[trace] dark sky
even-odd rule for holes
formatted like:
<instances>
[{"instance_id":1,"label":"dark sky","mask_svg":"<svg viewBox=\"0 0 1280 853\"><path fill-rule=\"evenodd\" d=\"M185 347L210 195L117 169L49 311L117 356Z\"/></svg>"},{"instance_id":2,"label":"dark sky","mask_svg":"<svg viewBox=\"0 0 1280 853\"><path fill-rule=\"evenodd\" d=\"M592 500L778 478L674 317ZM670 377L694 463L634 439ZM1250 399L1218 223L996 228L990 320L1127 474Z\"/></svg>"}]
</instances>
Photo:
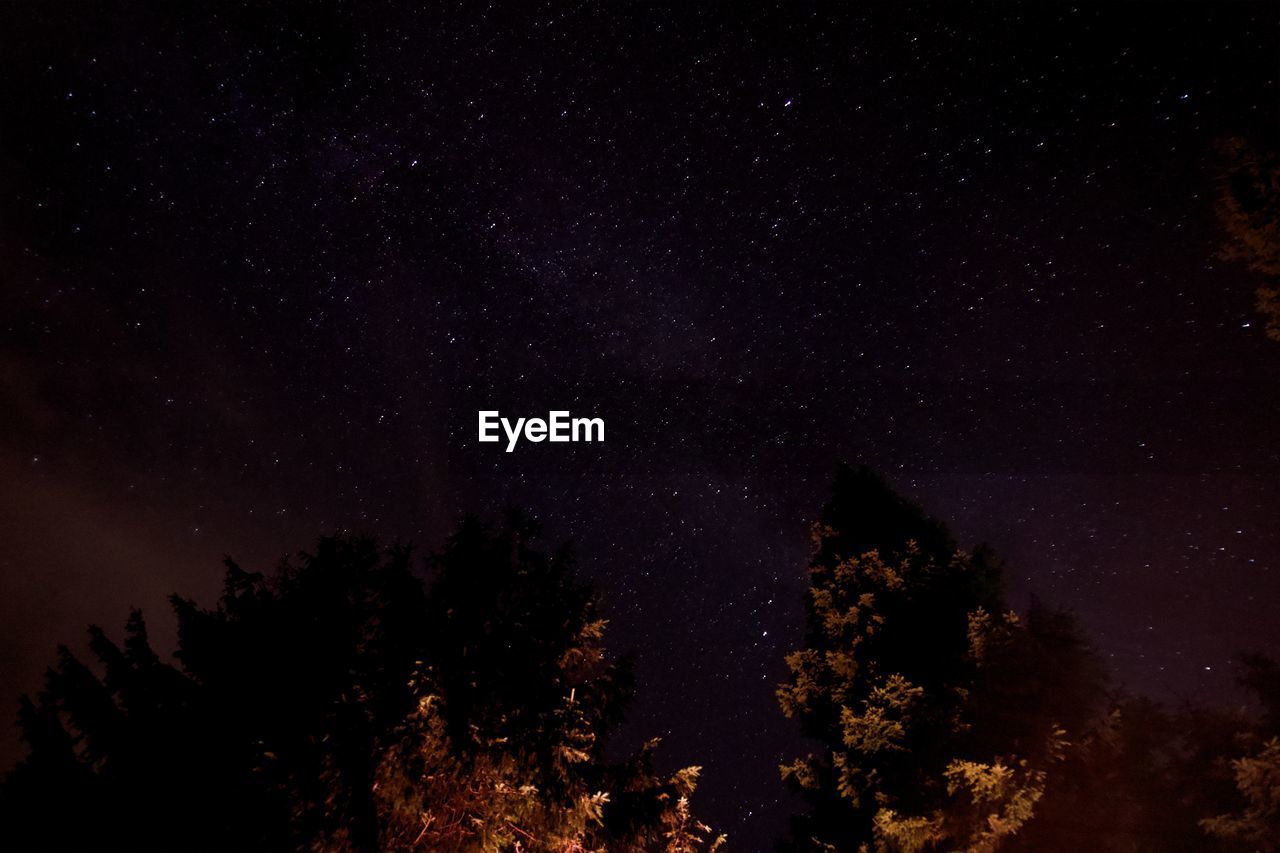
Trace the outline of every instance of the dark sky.
<instances>
[{"instance_id":1,"label":"dark sky","mask_svg":"<svg viewBox=\"0 0 1280 853\"><path fill-rule=\"evenodd\" d=\"M1214 217L1215 141L1237 135L1274 149L1280 122L1280 22L1274 4L1028 4L1024 12L958 6L852 12L851 5L566 4L514 12L461 3L423 14L380 3L139 3L5 2L0 34L0 705L35 687L57 641L78 639L90 620L117 628L136 604L165 635L165 593L216 596L224 552L260 568L328 531L356 528L435 547L461 513L523 503L543 518L550 542L570 537L606 597L614 649L636 649L641 669L631 735L664 734L667 762L704 764L701 808L747 850L765 846L788 812L774 768L799 747L772 699L785 652L797 645L808 533L837 459L871 463L971 544L986 539L1011 561L1015 605L1034 593L1077 612L1125 684L1166 697L1232 697L1231 658L1241 648L1280 649L1280 346L1263 338L1247 273L1217 257L1223 239ZM605 444L477 444L479 408L525 417L561 408L606 419Z\"/></svg>"}]
</instances>

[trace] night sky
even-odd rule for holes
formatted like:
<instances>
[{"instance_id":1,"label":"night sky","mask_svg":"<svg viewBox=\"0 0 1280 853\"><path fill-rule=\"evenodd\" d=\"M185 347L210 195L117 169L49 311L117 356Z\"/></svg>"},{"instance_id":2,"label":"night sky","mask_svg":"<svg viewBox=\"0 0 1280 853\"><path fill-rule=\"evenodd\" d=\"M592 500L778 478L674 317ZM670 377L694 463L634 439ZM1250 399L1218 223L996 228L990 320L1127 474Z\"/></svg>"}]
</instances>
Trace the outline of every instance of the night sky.
<instances>
[{"instance_id":1,"label":"night sky","mask_svg":"<svg viewBox=\"0 0 1280 853\"><path fill-rule=\"evenodd\" d=\"M1078 613L1124 685L1162 697L1236 700L1231 662L1240 649L1280 650L1280 346L1263 337L1248 271L1219 257L1224 238L1214 212L1217 140L1240 136L1272 150L1280 133L1280 15L1273 4L1106 4L1105 10L1042 3L996 13L963 6L852 12L846 6L564 3L519 11L466 3L415 13L384 4L9 2L0 17L0 710L37 686L59 640L79 646L89 621L119 630L132 604L143 608L161 639L173 629L163 597L175 590L212 604L226 553L257 569L333 530L367 531L434 549L465 510L492 515L514 502L542 518L548 544L574 539L583 571L603 590L613 649L639 653L638 692L627 737L663 736L667 766L704 765L699 809L746 850L779 833L790 810L775 765L801 748L773 698L786 652L799 644L809 531L838 460L869 463L951 527L965 546L987 540L1011 562L1011 601L1023 608L1032 593ZM518 417L565 409L607 421L605 444L477 444L477 409ZM20 755L15 729L0 749L5 767Z\"/></svg>"}]
</instances>

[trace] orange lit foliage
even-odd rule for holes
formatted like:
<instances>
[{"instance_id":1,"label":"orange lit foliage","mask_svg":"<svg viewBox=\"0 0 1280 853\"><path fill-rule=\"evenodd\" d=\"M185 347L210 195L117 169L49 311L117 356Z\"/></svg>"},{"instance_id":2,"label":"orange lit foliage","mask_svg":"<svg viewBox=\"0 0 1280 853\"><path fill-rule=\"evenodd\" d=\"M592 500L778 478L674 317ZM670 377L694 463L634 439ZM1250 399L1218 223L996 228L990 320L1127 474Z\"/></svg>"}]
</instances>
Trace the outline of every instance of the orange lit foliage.
<instances>
[{"instance_id":1,"label":"orange lit foliage","mask_svg":"<svg viewBox=\"0 0 1280 853\"><path fill-rule=\"evenodd\" d=\"M7 849L438 851L658 851L678 853L712 850L721 843L689 811L697 767L663 779L652 769L652 744L623 761L607 759L604 741L620 720L629 692L629 665L607 655L594 591L576 578L568 551L544 554L531 545L537 527L514 515L497 530L468 520L431 561L426 579L415 572L407 548L380 549L368 538L333 537L269 577L228 565L224 595L212 611L175 597L179 642L175 667L152 651L140 613L131 616L122 648L96 628L90 633L98 667L85 666L65 648L38 701L24 703L22 722L31 754L5 781L0 807Z\"/></svg>"}]
</instances>

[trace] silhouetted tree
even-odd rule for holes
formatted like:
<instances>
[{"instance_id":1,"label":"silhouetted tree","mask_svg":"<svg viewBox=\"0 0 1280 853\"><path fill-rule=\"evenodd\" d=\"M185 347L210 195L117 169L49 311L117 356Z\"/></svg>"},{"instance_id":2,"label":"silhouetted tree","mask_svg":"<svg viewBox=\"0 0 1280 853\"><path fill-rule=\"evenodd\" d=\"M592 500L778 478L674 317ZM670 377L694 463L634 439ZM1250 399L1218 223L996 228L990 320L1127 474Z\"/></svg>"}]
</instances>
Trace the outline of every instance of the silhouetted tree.
<instances>
[{"instance_id":1,"label":"silhouetted tree","mask_svg":"<svg viewBox=\"0 0 1280 853\"><path fill-rule=\"evenodd\" d=\"M1035 603L1025 620L1004 609L1001 565L988 550L959 551L943 526L900 497L870 470L842 468L815 530L805 647L787 657L793 676L778 692L782 707L821 750L782 768L783 775L809 803L783 847L799 850L850 850L997 849L1030 820L1046 786L1048 768L1062 759L1070 726L1082 726L1100 702L1104 672L1069 616Z\"/></svg>"},{"instance_id":2,"label":"silhouetted tree","mask_svg":"<svg viewBox=\"0 0 1280 853\"><path fill-rule=\"evenodd\" d=\"M1264 318L1267 335L1280 342L1280 159L1273 153L1262 152L1240 139L1224 140L1220 147L1225 166L1219 185L1217 210L1230 240L1224 255L1242 262L1261 279L1256 291L1256 307Z\"/></svg>"},{"instance_id":3,"label":"silhouetted tree","mask_svg":"<svg viewBox=\"0 0 1280 853\"><path fill-rule=\"evenodd\" d=\"M1214 837L1239 842L1256 850L1273 851L1280 849L1280 738L1272 737L1264 743L1258 752L1236 759L1232 762L1237 788L1246 802L1239 811L1205 819L1202 823L1207 832Z\"/></svg>"},{"instance_id":4,"label":"silhouetted tree","mask_svg":"<svg viewBox=\"0 0 1280 853\"><path fill-rule=\"evenodd\" d=\"M1105 669L1071 616L1034 600L1022 618L1004 607L1000 564L985 548L960 552L941 525L904 500L868 469L842 468L815 530L805 647L787 657L793 677L777 692L784 712L797 719L819 750L782 768L782 774L809 803L782 848L807 851L1113 851L1280 851L1280 666L1263 655L1243 655L1241 683L1258 699L1260 715L1190 706L1171 711L1143 697L1107 694Z\"/></svg>"},{"instance_id":5,"label":"silhouetted tree","mask_svg":"<svg viewBox=\"0 0 1280 853\"><path fill-rule=\"evenodd\" d=\"M1214 838L1234 842L1249 849L1269 852L1280 850L1280 664L1265 655L1251 653L1242 656L1241 683L1254 694L1262 708L1261 718L1256 726L1244 728L1236 736L1237 756L1229 762L1236 795L1226 811L1204 819L1200 824Z\"/></svg>"},{"instance_id":6,"label":"silhouetted tree","mask_svg":"<svg viewBox=\"0 0 1280 853\"><path fill-rule=\"evenodd\" d=\"M1232 750L1241 720L1236 715L1189 707L1173 712L1143 697L1118 697L1083 730L1074 733L1061 761L1051 768L1044 794L1031 820L1007 848L1011 850L1062 853L1084 849L1099 851L1204 851L1240 849L1233 845L1217 843L1203 832L1199 820L1231 802L1232 789L1223 756Z\"/></svg>"},{"instance_id":7,"label":"silhouetted tree","mask_svg":"<svg viewBox=\"0 0 1280 853\"><path fill-rule=\"evenodd\" d=\"M224 592L212 611L177 596L178 666L167 664L151 648L141 614L131 614L121 647L96 628L89 630L96 665L89 668L63 647L37 701L24 700L19 717L30 755L6 778L0 806L6 848L23 850L131 849L136 850L320 849L331 850L704 850L719 844L688 809L697 767L663 779L654 772L650 747L621 764L605 760L604 740L620 720L629 688L628 664L607 658L594 591L575 579L568 551L545 555L530 545L537 526L514 513L498 530L468 520L433 559L427 583L414 573L408 548L380 549L367 537L330 537L268 577L227 562Z\"/></svg>"}]
</instances>

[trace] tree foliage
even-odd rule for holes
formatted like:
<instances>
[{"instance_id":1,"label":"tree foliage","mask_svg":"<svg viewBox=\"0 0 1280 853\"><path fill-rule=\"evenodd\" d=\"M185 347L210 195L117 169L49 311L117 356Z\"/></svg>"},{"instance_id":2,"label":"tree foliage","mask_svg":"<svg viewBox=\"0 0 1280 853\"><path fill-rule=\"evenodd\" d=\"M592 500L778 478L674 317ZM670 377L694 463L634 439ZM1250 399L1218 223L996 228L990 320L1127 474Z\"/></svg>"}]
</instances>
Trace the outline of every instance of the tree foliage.
<instances>
[{"instance_id":1,"label":"tree foliage","mask_svg":"<svg viewBox=\"0 0 1280 853\"><path fill-rule=\"evenodd\" d=\"M575 577L568 550L546 555L532 546L537 526L515 514L496 530L468 520L431 560L427 582L414 573L408 548L381 549L367 537L331 537L269 576L247 572L228 560L223 595L212 610L175 596L179 640L175 664L164 663L150 645L141 613L132 614L119 647L97 628L90 629L94 667L62 648L40 697L23 701L20 720L30 755L5 781L2 807L9 849L232 849L558 851L702 851L721 843L689 810L697 767L664 778L653 769L653 743L626 761L609 761L604 743L621 718L630 686L628 661L608 657L595 592Z\"/></svg>"},{"instance_id":2,"label":"tree foliage","mask_svg":"<svg viewBox=\"0 0 1280 853\"><path fill-rule=\"evenodd\" d=\"M1256 307L1264 319L1267 336L1280 342L1280 157L1257 149L1240 138L1224 140L1220 147L1225 166L1219 184L1217 210L1229 240L1224 255L1243 263L1261 278L1256 291Z\"/></svg>"},{"instance_id":3,"label":"tree foliage","mask_svg":"<svg viewBox=\"0 0 1280 853\"><path fill-rule=\"evenodd\" d=\"M1240 681L1256 695L1263 709L1260 725L1237 735L1236 739L1244 754L1229 762L1237 796L1232 811L1203 819L1200 823L1211 836L1262 851L1280 851L1280 664L1269 658L1255 653L1242 656L1243 672Z\"/></svg>"},{"instance_id":4,"label":"tree foliage","mask_svg":"<svg viewBox=\"0 0 1280 853\"><path fill-rule=\"evenodd\" d=\"M1069 618L1037 605L1025 622L1003 608L1001 565L988 550L960 551L942 526L892 492L882 480L866 469L841 469L832 496L815 528L806 646L787 658L793 677L778 690L781 706L822 749L783 767L783 776L809 801L809 811L796 822L790 844L797 849L858 850L991 849L1028 821L1044 789L1045 767L1060 757L1065 724L1085 715L1100 683L1099 672Z\"/></svg>"},{"instance_id":5,"label":"tree foliage","mask_svg":"<svg viewBox=\"0 0 1280 853\"><path fill-rule=\"evenodd\" d=\"M1246 802L1240 811L1204 819L1201 823L1210 834L1220 838L1239 841L1260 850L1275 851L1280 843L1280 738L1273 737L1267 741L1256 754L1238 758L1232 762L1237 788Z\"/></svg>"},{"instance_id":6,"label":"tree foliage","mask_svg":"<svg viewBox=\"0 0 1280 853\"><path fill-rule=\"evenodd\" d=\"M1278 850L1280 668L1266 656L1245 655L1242 683L1260 700L1259 718L1198 707L1169 710L1150 700L1110 691L1104 668L1072 617L1033 598L1025 615L1014 614L1004 603L1000 563L984 548L960 551L941 525L905 501L868 469L842 469L814 532L806 643L787 658L792 675L777 693L782 708L815 743L815 751L782 767L782 775L807 802L783 848L806 851L1135 851Z\"/></svg>"}]
</instances>

